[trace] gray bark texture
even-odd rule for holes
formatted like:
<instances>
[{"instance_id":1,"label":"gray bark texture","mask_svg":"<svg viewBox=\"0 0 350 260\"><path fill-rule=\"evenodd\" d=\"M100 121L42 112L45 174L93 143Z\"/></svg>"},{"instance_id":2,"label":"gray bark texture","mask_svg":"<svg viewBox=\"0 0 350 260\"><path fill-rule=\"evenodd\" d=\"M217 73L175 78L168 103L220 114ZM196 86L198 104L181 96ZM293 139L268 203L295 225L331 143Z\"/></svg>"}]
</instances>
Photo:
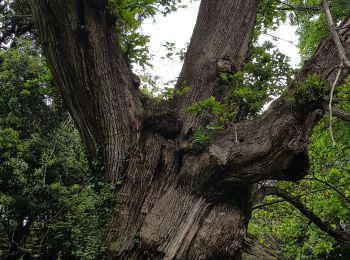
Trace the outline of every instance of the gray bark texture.
<instances>
[{"instance_id":1,"label":"gray bark texture","mask_svg":"<svg viewBox=\"0 0 350 260\"><path fill-rule=\"evenodd\" d=\"M162 103L161 108L154 108L132 83L132 73L123 56L117 40L113 21L108 13L106 0L29 0L30 7L49 66L86 146L90 160L94 159L96 149L102 149L107 181L111 183L122 180L122 186L116 195L117 205L110 224L107 236L110 259L241 259L247 227L251 215L254 191L259 181L271 179L296 181L304 177L309 167L307 148L311 130L322 114L321 108L325 97L300 101L294 98L282 97L275 101L263 115L255 120L239 122L226 128L206 148L198 149L191 144L191 130L203 125L202 119L193 117L185 111L194 102L214 95L220 101L224 93L216 81L220 72L240 70L246 62L259 0L202 0L197 20L176 89L180 89L184 80L191 87L189 93L184 96L175 96L174 101ZM298 92L298 86L310 75L316 73L326 82L330 83L334 80L340 60L331 37L324 38L313 58L306 63L287 90L293 95ZM344 26L341 35L345 49L350 51L350 26ZM348 69L344 69L340 77L340 84L348 74ZM349 18L343 24L349 24Z\"/></svg>"}]
</instances>

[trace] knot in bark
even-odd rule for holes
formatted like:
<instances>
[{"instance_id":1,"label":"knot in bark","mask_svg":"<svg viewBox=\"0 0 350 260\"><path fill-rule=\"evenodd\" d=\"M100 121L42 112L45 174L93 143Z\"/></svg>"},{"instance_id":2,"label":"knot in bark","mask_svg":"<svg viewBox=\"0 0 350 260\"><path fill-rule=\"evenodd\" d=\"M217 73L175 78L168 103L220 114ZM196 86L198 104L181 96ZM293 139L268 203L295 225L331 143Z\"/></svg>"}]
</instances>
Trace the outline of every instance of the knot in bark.
<instances>
[{"instance_id":1,"label":"knot in bark","mask_svg":"<svg viewBox=\"0 0 350 260\"><path fill-rule=\"evenodd\" d=\"M226 55L223 57L218 59L217 62L216 66L218 73L230 73L234 71L234 66L232 62L230 57Z\"/></svg>"}]
</instances>

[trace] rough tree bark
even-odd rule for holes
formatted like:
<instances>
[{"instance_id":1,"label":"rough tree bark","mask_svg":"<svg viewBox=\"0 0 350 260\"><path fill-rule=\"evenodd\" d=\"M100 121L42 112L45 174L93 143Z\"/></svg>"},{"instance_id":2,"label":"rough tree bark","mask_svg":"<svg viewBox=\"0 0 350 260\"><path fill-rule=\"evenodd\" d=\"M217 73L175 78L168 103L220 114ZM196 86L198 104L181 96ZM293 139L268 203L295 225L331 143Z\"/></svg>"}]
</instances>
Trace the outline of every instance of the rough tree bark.
<instances>
[{"instance_id":1,"label":"rough tree bark","mask_svg":"<svg viewBox=\"0 0 350 260\"><path fill-rule=\"evenodd\" d=\"M51 70L87 148L89 159L94 160L96 149L102 149L107 181L113 183L119 179L124 182L116 197L117 203L107 236L110 259L240 259L247 225L251 215L254 191L259 181L270 179L298 180L304 177L308 169L309 163L307 152L308 141L312 128L322 114L319 110L327 97L300 101L294 98L282 97L275 101L264 115L254 121L242 121L222 131L207 148L195 149L191 144L191 131L204 123L186 113L186 108L194 102L214 95L220 100L224 92L216 81L221 70L234 71L241 69L249 55L248 50L257 10L258 0L202 0L194 32L176 88L180 88L185 80L191 88L187 95L175 97L173 102L164 103L160 109L149 105L149 101L133 86L131 73L123 57L115 35L114 21L108 12L106 0L29 0L31 11ZM340 64L337 51L330 37L323 40L313 58L305 64L288 90L293 95L298 92L298 85L310 75L316 73L326 82L332 82L337 72L336 67ZM350 51L350 26L344 26L341 35L345 49ZM347 76L348 70L344 69L340 77L339 84ZM350 23L348 18L343 24Z\"/></svg>"}]
</instances>

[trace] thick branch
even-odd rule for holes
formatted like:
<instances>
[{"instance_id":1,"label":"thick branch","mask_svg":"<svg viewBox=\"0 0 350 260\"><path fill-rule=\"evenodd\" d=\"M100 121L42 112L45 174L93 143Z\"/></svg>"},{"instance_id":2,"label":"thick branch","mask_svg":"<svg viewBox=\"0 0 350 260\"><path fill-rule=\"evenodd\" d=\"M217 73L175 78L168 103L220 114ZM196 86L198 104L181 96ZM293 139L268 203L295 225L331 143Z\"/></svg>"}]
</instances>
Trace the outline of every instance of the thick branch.
<instances>
[{"instance_id":1,"label":"thick branch","mask_svg":"<svg viewBox=\"0 0 350 260\"><path fill-rule=\"evenodd\" d=\"M223 168L226 175L222 173L223 178L230 182L257 182L262 180L271 179L296 181L304 177L307 173L309 166L309 160L307 154L308 141L313 125L320 117L319 111L313 111L312 106L305 106L303 111L297 110L297 104L292 100L281 97L272 104L268 110L262 117L252 121L245 121L238 123L221 133L212 143L209 148L209 153L218 164ZM238 138L238 142L235 141L235 133Z\"/></svg>"},{"instance_id":2,"label":"thick branch","mask_svg":"<svg viewBox=\"0 0 350 260\"><path fill-rule=\"evenodd\" d=\"M225 89L219 86L218 80L220 72L232 72L241 69L247 58L249 45L257 11L258 0L235 1L229 0L218 0L214 1L204 0L201 3L197 20L188 50L185 57L184 64L175 89L181 89L185 81L190 87L190 91L184 96L175 98L175 105L184 123L183 133L185 134L191 127L199 125L199 122L186 113L186 109L193 103L211 96L220 99Z\"/></svg>"},{"instance_id":3,"label":"thick branch","mask_svg":"<svg viewBox=\"0 0 350 260\"><path fill-rule=\"evenodd\" d=\"M131 72L125 61L120 48L116 39L115 25L107 18L106 1L89 1L77 0L67 1L53 0L47 1L29 0L30 7L49 66L71 114L79 130L88 149L89 156L93 159L98 147L102 151L107 176L110 181L114 181L117 177L121 163L127 155L129 148L135 142L140 126L140 114L141 104L137 92L132 83Z\"/></svg>"},{"instance_id":4,"label":"thick branch","mask_svg":"<svg viewBox=\"0 0 350 260\"><path fill-rule=\"evenodd\" d=\"M350 112L345 111L335 107L332 107L332 112L333 116L334 116L347 122L350 122ZM323 103L322 108L325 111L329 112L329 107L328 103Z\"/></svg>"},{"instance_id":5,"label":"thick branch","mask_svg":"<svg viewBox=\"0 0 350 260\"><path fill-rule=\"evenodd\" d=\"M348 246L350 246L350 234L346 232L343 232L335 230L326 222L325 222L321 219L314 213L305 206L299 199L294 197L286 191L277 187L269 186L271 187L265 187L265 191L264 194L265 196L270 195L274 195L283 198L297 209L306 217L311 221L318 227L332 237L338 241Z\"/></svg>"},{"instance_id":6,"label":"thick branch","mask_svg":"<svg viewBox=\"0 0 350 260\"><path fill-rule=\"evenodd\" d=\"M337 85L343 83L349 73L349 68L345 67L339 74L337 69L341 61L336 46L330 36L323 39L313 57L305 63L288 90L295 98L282 97L272 103L270 107L263 116L253 121L244 121L230 126L213 141L209 148L209 153L217 164L221 166L226 175L220 175L228 182L255 182L267 179L276 179L297 180L303 178L307 173L309 165L307 153L308 141L313 127L322 115L319 110L322 106L327 94L327 90L337 79ZM312 94L307 98L298 100L298 88L309 76L315 74L319 75L325 84L324 97L321 93L315 98ZM350 38L345 36L350 35L350 27L345 25L350 24L350 15L341 23L340 37L344 38L343 45L348 56L350 52ZM335 114L342 115L347 119L347 115L336 109Z\"/></svg>"}]
</instances>

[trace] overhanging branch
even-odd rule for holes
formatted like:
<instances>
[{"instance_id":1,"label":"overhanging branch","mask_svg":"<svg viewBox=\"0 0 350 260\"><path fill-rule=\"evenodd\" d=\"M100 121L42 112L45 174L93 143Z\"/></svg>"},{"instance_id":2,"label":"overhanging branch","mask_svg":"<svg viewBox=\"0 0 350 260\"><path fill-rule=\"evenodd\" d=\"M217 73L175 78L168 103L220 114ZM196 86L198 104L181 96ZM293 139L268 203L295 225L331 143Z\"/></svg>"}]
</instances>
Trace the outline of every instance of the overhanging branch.
<instances>
[{"instance_id":1,"label":"overhanging branch","mask_svg":"<svg viewBox=\"0 0 350 260\"><path fill-rule=\"evenodd\" d=\"M306 207L299 199L293 196L286 191L280 188L274 186L264 187L263 192L264 196L272 195L277 196L283 199L288 202L294 207L299 210L299 211L319 228L338 241L342 243L347 246L350 246L350 235L348 232L340 231L333 229L330 224L324 221L313 212Z\"/></svg>"},{"instance_id":2,"label":"overhanging branch","mask_svg":"<svg viewBox=\"0 0 350 260\"><path fill-rule=\"evenodd\" d=\"M283 7L277 9L279 10L290 11L298 11L311 12L309 11L315 12L315 11L317 12L321 10L321 8L316 6L295 6L282 1L276 1L279 3L287 7Z\"/></svg>"},{"instance_id":3,"label":"overhanging branch","mask_svg":"<svg viewBox=\"0 0 350 260\"><path fill-rule=\"evenodd\" d=\"M257 205L252 207L252 210L254 210L262 208L279 203L287 201L284 199L279 199L273 201ZM254 204L256 201L260 201L264 195L264 186L260 191L260 189L255 192L252 200ZM310 191L299 195L294 198L300 198L309 195L313 193L316 193L331 189L333 188L328 187L330 188L323 188Z\"/></svg>"}]
</instances>

